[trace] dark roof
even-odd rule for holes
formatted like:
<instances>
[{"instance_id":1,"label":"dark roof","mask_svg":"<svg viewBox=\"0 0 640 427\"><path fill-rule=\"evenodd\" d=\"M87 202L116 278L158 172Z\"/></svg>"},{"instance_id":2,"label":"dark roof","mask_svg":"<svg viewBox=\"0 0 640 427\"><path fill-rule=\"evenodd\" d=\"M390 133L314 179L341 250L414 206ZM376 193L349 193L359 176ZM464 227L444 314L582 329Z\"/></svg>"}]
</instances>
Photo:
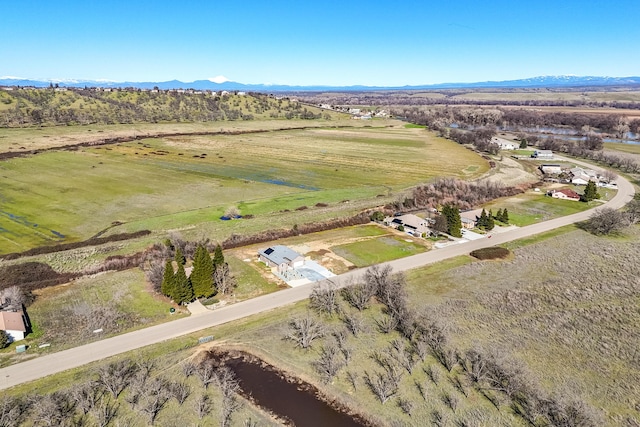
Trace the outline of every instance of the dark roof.
<instances>
[{"instance_id":1,"label":"dark roof","mask_svg":"<svg viewBox=\"0 0 640 427\"><path fill-rule=\"evenodd\" d=\"M300 254L285 246L281 245L277 245L258 252L263 256L272 262L279 265L283 263L287 263L299 257L303 257Z\"/></svg>"}]
</instances>

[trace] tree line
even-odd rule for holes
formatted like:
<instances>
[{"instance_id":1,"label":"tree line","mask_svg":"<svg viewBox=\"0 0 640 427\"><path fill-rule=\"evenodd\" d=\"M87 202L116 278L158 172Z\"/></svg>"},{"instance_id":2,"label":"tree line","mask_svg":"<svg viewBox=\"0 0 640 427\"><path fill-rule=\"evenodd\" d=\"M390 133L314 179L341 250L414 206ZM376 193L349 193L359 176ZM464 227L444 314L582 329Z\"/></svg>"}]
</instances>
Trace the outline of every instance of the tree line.
<instances>
[{"instance_id":1,"label":"tree line","mask_svg":"<svg viewBox=\"0 0 640 427\"><path fill-rule=\"evenodd\" d=\"M221 245L216 245L213 258L204 244L198 244L193 254L191 272L188 276L185 266L188 261L181 248L173 245L169 239L166 244L174 253L173 259L166 259L162 273L162 280L159 287L162 294L170 298L178 304L188 303L197 298L208 298L217 294L229 294L237 285L235 278L231 275L228 263L226 264ZM173 269L175 264L178 269Z\"/></svg>"},{"instance_id":2,"label":"tree line","mask_svg":"<svg viewBox=\"0 0 640 427\"><path fill-rule=\"evenodd\" d=\"M372 394L381 406L393 401L410 418L420 405L406 391L411 387L415 387L424 400L440 399L450 411L433 410L430 421L435 425L448 425L453 416L459 416L458 411L463 399L468 399L472 390L490 402L500 411L503 405L510 408L515 415L534 425L597 426L602 424L602 414L576 396L546 392L523 363L494 347L474 345L465 349L457 346L447 320L411 306L406 280L402 273L394 273L390 267L373 266L366 270L363 276L341 288L333 284L318 284L313 290L309 299L310 313L290 319L284 339L304 351L314 350L316 357L311 364L322 383L331 383L339 376L344 377L358 395L364 390ZM353 341L362 339L380 343L385 335L389 337L384 348L375 345L368 356L375 362L372 369L353 364L354 356ZM479 425L489 423L487 414L467 413L458 419L460 425ZM432 386L419 380L413 373L421 369L437 389L444 390L445 379L455 390L432 394ZM362 314L377 304L382 306L382 317L373 316L373 332L370 317ZM376 331L380 336L371 337Z\"/></svg>"}]
</instances>

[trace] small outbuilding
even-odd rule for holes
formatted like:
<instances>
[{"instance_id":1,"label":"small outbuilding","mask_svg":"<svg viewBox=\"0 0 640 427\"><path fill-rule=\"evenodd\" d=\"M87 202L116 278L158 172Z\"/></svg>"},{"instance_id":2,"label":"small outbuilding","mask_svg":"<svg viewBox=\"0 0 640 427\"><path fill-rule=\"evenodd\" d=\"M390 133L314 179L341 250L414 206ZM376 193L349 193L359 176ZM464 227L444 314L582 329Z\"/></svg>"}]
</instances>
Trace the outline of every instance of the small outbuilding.
<instances>
[{"instance_id":1,"label":"small outbuilding","mask_svg":"<svg viewBox=\"0 0 640 427\"><path fill-rule=\"evenodd\" d=\"M535 150L532 156L533 158L542 159L552 159L554 158L553 151L551 150Z\"/></svg>"},{"instance_id":2,"label":"small outbuilding","mask_svg":"<svg viewBox=\"0 0 640 427\"><path fill-rule=\"evenodd\" d=\"M0 311L0 330L4 330L11 338L12 342L18 341L24 339L27 331L27 322L23 310L17 310L15 311Z\"/></svg>"}]
</instances>

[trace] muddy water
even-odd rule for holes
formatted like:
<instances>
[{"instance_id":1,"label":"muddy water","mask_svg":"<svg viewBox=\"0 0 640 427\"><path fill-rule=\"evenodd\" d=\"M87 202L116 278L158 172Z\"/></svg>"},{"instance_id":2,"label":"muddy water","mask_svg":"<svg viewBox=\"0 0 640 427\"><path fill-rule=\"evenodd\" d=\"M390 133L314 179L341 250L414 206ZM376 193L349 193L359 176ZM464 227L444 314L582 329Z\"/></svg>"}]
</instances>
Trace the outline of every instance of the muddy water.
<instances>
[{"instance_id":1,"label":"muddy water","mask_svg":"<svg viewBox=\"0 0 640 427\"><path fill-rule=\"evenodd\" d=\"M363 421L333 407L319 398L317 390L312 385L286 378L274 368L250 356L241 354L230 357L224 357L224 365L228 366L236 375L243 395L258 405L291 425L309 427L360 427L369 425Z\"/></svg>"}]
</instances>

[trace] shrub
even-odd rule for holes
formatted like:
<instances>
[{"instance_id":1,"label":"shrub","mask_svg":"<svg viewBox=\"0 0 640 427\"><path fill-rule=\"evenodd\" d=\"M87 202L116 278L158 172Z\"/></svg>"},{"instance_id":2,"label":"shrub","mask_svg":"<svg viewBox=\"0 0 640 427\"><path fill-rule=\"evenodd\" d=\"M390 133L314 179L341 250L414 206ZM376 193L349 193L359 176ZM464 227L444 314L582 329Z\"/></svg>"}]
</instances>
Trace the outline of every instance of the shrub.
<instances>
[{"instance_id":1,"label":"shrub","mask_svg":"<svg viewBox=\"0 0 640 427\"><path fill-rule=\"evenodd\" d=\"M2 349L6 347L10 344L11 340L9 335L8 335L6 331L2 330L0 330L0 349Z\"/></svg>"},{"instance_id":2,"label":"shrub","mask_svg":"<svg viewBox=\"0 0 640 427\"><path fill-rule=\"evenodd\" d=\"M471 252L470 255L480 260L503 259L509 256L510 252L508 249L501 247L490 247L486 248L482 248Z\"/></svg>"}]
</instances>

